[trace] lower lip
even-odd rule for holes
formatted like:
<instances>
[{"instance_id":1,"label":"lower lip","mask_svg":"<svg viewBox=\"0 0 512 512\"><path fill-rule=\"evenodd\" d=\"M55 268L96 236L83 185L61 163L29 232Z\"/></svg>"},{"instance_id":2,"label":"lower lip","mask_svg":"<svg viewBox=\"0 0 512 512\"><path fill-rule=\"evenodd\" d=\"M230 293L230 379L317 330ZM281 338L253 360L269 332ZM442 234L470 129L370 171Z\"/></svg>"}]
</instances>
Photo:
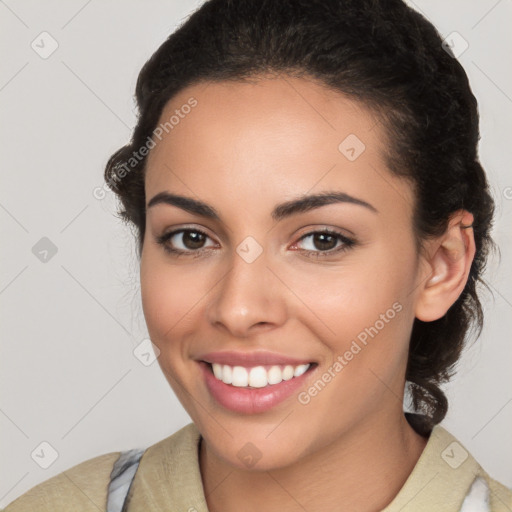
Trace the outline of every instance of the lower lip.
<instances>
[{"instance_id":1,"label":"lower lip","mask_svg":"<svg viewBox=\"0 0 512 512\"><path fill-rule=\"evenodd\" d=\"M251 388L237 387L226 384L215 377L212 372L210 366L204 362L198 362L203 373L206 385L210 393L217 402L224 407L234 412L246 414L253 414L265 412L276 406L291 396L302 386L313 370L310 368L302 375L280 383L260 388Z\"/></svg>"}]
</instances>

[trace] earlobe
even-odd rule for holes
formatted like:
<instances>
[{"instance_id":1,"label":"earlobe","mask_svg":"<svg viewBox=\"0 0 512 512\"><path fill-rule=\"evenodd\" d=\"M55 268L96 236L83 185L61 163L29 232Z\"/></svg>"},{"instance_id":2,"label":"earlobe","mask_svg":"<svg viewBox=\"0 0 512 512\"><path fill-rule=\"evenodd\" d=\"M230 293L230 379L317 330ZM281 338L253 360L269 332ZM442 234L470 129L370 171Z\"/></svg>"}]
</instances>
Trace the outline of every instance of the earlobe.
<instances>
[{"instance_id":1,"label":"earlobe","mask_svg":"<svg viewBox=\"0 0 512 512\"><path fill-rule=\"evenodd\" d=\"M416 318L425 322L437 320L445 314L461 294L465 286L476 250L472 226L473 222L473 215L465 210L458 210L452 217L444 234L431 242L430 254L427 263L427 276L423 278L424 282L419 288L415 311Z\"/></svg>"}]
</instances>

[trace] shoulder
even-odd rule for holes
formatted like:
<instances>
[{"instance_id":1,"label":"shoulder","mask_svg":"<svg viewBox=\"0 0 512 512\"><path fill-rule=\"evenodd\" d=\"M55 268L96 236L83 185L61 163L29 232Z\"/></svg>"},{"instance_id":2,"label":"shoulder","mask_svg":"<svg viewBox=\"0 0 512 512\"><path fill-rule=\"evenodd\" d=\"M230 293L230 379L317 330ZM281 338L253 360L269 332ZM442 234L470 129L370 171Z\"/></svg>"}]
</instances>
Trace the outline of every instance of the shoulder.
<instances>
[{"instance_id":1,"label":"shoulder","mask_svg":"<svg viewBox=\"0 0 512 512\"><path fill-rule=\"evenodd\" d=\"M24 512L28 511L49 512L69 511L82 512L106 510L107 493L110 476L115 461L119 458L120 452L112 452L84 461L37 485L13 501L3 511L8 512Z\"/></svg>"},{"instance_id":2,"label":"shoulder","mask_svg":"<svg viewBox=\"0 0 512 512\"><path fill-rule=\"evenodd\" d=\"M10 503L2 512L25 512L29 511L46 512L96 512L107 509L108 488L115 462L119 459L121 452L111 452L82 462L37 485ZM168 437L148 447L141 458L140 469L136 472L133 487L140 490L135 494L143 495L147 487L147 493L155 492L155 499L160 499L160 494L167 490L166 483L170 481L187 482L189 477L195 487L202 490L200 474L197 459L197 448L200 435L195 425L191 423ZM168 507L164 500L160 509L164 510ZM178 492L180 486L176 485L173 491ZM183 509L189 510L190 505Z\"/></svg>"},{"instance_id":3,"label":"shoulder","mask_svg":"<svg viewBox=\"0 0 512 512\"><path fill-rule=\"evenodd\" d=\"M446 496L453 492L454 502L460 503L460 511L473 510L486 510L496 512L503 512L512 510L512 490L490 476L469 451L458 439L442 426L438 425L433 429L430 449L425 458L424 462L430 466L442 480L445 487L442 494Z\"/></svg>"},{"instance_id":4,"label":"shoulder","mask_svg":"<svg viewBox=\"0 0 512 512\"><path fill-rule=\"evenodd\" d=\"M512 508L512 491L489 475L461 442L441 425L436 425L430 432L426 446L409 477L393 501L383 512L430 512L434 509L438 512L464 512L475 511L510 512Z\"/></svg>"},{"instance_id":5,"label":"shoulder","mask_svg":"<svg viewBox=\"0 0 512 512\"><path fill-rule=\"evenodd\" d=\"M485 484L485 491L487 491L487 502L485 503L489 505L489 510L496 512L510 512L512 509L512 489L507 487L487 474L487 473L484 469L480 467L480 472L478 476Z\"/></svg>"},{"instance_id":6,"label":"shoulder","mask_svg":"<svg viewBox=\"0 0 512 512\"><path fill-rule=\"evenodd\" d=\"M444 464L449 466L451 475L454 479L467 481L471 484L466 490L464 497L462 510L472 510L477 503L483 503L490 510L494 512L503 512L512 510L512 490L490 476L469 451L457 438L441 426L436 427L437 434L442 443L439 448L444 448L441 454Z\"/></svg>"},{"instance_id":7,"label":"shoulder","mask_svg":"<svg viewBox=\"0 0 512 512\"><path fill-rule=\"evenodd\" d=\"M199 462L199 450L201 438L200 432L194 423L190 423L170 436L147 448L140 461L139 468L133 481L128 498L130 509L137 510L169 510L169 503L173 503L173 510L194 510L198 512L207 512L207 506L203 488Z\"/></svg>"}]
</instances>

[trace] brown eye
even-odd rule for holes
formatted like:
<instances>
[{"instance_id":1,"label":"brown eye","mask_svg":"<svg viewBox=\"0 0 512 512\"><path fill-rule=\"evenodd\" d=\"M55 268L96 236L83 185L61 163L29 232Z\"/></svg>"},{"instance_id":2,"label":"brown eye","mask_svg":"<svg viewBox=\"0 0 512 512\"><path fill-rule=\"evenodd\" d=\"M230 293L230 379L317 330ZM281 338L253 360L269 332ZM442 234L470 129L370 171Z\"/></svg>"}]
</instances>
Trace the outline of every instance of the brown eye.
<instances>
[{"instance_id":1,"label":"brown eye","mask_svg":"<svg viewBox=\"0 0 512 512\"><path fill-rule=\"evenodd\" d=\"M313 245L318 249L323 251L332 249L336 246L338 241L336 237L332 235L323 233L315 233L313 236Z\"/></svg>"},{"instance_id":2,"label":"brown eye","mask_svg":"<svg viewBox=\"0 0 512 512\"><path fill-rule=\"evenodd\" d=\"M189 249L198 249L202 247L206 238L205 234L195 231L183 231L182 242L185 247Z\"/></svg>"},{"instance_id":3,"label":"brown eye","mask_svg":"<svg viewBox=\"0 0 512 512\"><path fill-rule=\"evenodd\" d=\"M303 247L299 250L309 256L318 257L322 257L332 255L341 251L346 251L355 245L355 241L335 231L329 230L322 230L309 233L301 237L297 245L300 243ZM306 243L305 241L309 239Z\"/></svg>"},{"instance_id":4,"label":"brown eye","mask_svg":"<svg viewBox=\"0 0 512 512\"><path fill-rule=\"evenodd\" d=\"M163 246L166 251L170 253L187 255L188 254L196 254L206 248L205 243L210 237L205 233L196 229L182 229L180 230L172 231L156 238L157 243Z\"/></svg>"}]
</instances>

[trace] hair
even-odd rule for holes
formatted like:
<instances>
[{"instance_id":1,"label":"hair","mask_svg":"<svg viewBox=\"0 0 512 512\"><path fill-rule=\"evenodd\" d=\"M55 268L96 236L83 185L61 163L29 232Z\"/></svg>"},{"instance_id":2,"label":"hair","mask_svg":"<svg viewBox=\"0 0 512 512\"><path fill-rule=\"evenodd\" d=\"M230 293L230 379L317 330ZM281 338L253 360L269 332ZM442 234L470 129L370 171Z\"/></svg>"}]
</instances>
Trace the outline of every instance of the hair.
<instances>
[{"instance_id":1,"label":"hair","mask_svg":"<svg viewBox=\"0 0 512 512\"><path fill-rule=\"evenodd\" d=\"M119 217L136 227L139 257L142 252L145 229L145 158L139 158L126 173L126 163L151 137L165 106L173 96L188 86L199 82L244 81L270 74L312 79L367 106L382 124L389 139L386 162L390 172L409 181L415 192L413 223L420 249L424 240L443 234L452 215L461 208L472 213L476 252L464 290L444 316L436 321L426 322L415 319L412 329L406 375L412 407L423 417L423 427L428 430L444 418L448 408L447 398L439 386L452 376L468 335L474 327L478 337L483 327L483 311L477 292L489 251L494 245L490 233L495 208L485 174L478 160L479 120L477 102L470 88L466 73L431 23L400 0L207 0L158 48L143 67L136 84L136 97L139 113L131 141L111 156L105 168L105 179L120 201Z\"/></svg>"}]
</instances>

